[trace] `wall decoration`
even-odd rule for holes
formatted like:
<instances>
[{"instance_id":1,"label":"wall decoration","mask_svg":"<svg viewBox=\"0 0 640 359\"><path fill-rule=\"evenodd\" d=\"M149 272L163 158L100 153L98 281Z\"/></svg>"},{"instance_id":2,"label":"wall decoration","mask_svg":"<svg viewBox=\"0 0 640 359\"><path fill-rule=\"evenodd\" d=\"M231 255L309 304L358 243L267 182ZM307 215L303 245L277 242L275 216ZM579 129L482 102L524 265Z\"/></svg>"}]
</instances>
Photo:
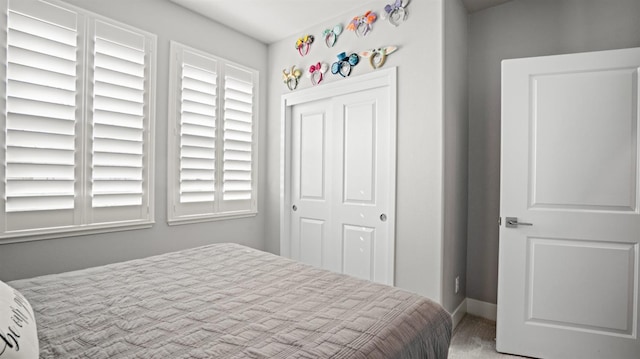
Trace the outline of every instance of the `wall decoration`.
<instances>
[{"instance_id":1,"label":"wall decoration","mask_svg":"<svg viewBox=\"0 0 640 359\"><path fill-rule=\"evenodd\" d=\"M373 11L368 11L363 15L354 17L352 21L348 24L347 29L355 32L357 36L362 37L367 35L372 29L372 24L377 20L377 16Z\"/></svg>"},{"instance_id":2,"label":"wall decoration","mask_svg":"<svg viewBox=\"0 0 640 359\"><path fill-rule=\"evenodd\" d=\"M306 35L297 39L296 44L296 48L301 56L305 56L309 53L310 47L314 40L314 36L312 35Z\"/></svg>"},{"instance_id":3,"label":"wall decoration","mask_svg":"<svg viewBox=\"0 0 640 359\"><path fill-rule=\"evenodd\" d=\"M359 63L359 58L358 54L354 53L348 56L343 52L337 55L338 61L332 64L331 70L334 75L338 74L342 76L342 77L346 77L350 75L352 67Z\"/></svg>"},{"instance_id":4,"label":"wall decoration","mask_svg":"<svg viewBox=\"0 0 640 359\"><path fill-rule=\"evenodd\" d=\"M325 37L325 43L329 48L333 47L338 37L342 32L344 27L340 24L337 25L332 28L334 29L327 29L322 33Z\"/></svg>"},{"instance_id":5,"label":"wall decoration","mask_svg":"<svg viewBox=\"0 0 640 359\"><path fill-rule=\"evenodd\" d=\"M318 62L317 64L313 65L311 65L307 74L311 81L312 85L316 85L322 82L324 78L324 72L325 74L328 70L328 64L323 62Z\"/></svg>"},{"instance_id":6,"label":"wall decoration","mask_svg":"<svg viewBox=\"0 0 640 359\"><path fill-rule=\"evenodd\" d=\"M397 26L403 22L407 19L408 13L405 8L408 4L408 0L396 0L394 3L386 5L383 12L381 17L384 19L386 18L392 25Z\"/></svg>"},{"instance_id":7,"label":"wall decoration","mask_svg":"<svg viewBox=\"0 0 640 359\"><path fill-rule=\"evenodd\" d=\"M285 68L283 71L283 80L289 89L290 90L294 90L298 87L299 79L302 75L302 70L298 69L294 66L292 66L290 72L287 72Z\"/></svg>"},{"instance_id":8,"label":"wall decoration","mask_svg":"<svg viewBox=\"0 0 640 359\"><path fill-rule=\"evenodd\" d=\"M383 66L386 61L386 56L394 52L398 49L396 46L388 46L380 48L376 49L373 49L369 51L364 51L360 53L360 56L369 58L370 65L375 69Z\"/></svg>"}]
</instances>

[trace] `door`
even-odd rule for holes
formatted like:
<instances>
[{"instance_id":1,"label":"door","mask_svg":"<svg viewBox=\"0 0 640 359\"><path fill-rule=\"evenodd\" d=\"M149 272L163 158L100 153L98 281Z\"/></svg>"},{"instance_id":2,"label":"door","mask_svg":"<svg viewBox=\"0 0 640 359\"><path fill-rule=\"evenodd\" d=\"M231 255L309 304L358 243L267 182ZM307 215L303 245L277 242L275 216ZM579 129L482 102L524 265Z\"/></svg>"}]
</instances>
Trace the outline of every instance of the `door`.
<instances>
[{"instance_id":1,"label":"door","mask_svg":"<svg viewBox=\"0 0 640 359\"><path fill-rule=\"evenodd\" d=\"M315 266L386 284L393 284L393 226L394 216L392 203L395 195L394 181L390 179L395 173L395 149L389 136L392 132L389 89L384 87L350 93L337 97L298 104L292 107L291 132L291 199L290 220L291 257Z\"/></svg>"},{"instance_id":2,"label":"door","mask_svg":"<svg viewBox=\"0 0 640 359\"><path fill-rule=\"evenodd\" d=\"M638 252L640 237L638 126L639 111L638 70L640 66L640 49L621 50L503 61L502 73L502 166L497 341L498 351L534 357L556 358L640 358L638 288Z\"/></svg>"}]
</instances>

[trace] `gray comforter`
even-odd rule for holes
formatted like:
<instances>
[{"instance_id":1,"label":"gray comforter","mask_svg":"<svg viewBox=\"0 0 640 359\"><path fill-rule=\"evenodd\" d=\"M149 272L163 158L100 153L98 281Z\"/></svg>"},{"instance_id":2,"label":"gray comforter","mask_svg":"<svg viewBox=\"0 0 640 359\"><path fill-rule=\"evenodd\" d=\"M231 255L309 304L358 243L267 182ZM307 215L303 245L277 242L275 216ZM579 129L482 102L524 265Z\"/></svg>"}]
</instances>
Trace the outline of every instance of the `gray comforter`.
<instances>
[{"instance_id":1,"label":"gray comforter","mask_svg":"<svg viewBox=\"0 0 640 359\"><path fill-rule=\"evenodd\" d=\"M235 244L216 244L147 258L83 270L10 282L28 298L35 310L42 358L357 358L446 358L451 335L451 317L441 306L423 297L398 289L315 268L290 260Z\"/></svg>"}]
</instances>

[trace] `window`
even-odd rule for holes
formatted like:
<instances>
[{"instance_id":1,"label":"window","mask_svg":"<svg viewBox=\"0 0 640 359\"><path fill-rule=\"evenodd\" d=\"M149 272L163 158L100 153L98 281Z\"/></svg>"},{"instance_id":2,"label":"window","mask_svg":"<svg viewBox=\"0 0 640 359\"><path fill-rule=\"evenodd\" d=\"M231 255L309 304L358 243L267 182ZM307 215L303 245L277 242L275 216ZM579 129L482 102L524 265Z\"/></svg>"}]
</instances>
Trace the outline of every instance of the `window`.
<instances>
[{"instance_id":1,"label":"window","mask_svg":"<svg viewBox=\"0 0 640 359\"><path fill-rule=\"evenodd\" d=\"M258 72L172 41L171 46L171 62L169 112L169 129L168 218L169 224L189 223L214 219L255 215L257 206L257 188L256 184L257 162L257 123L256 119Z\"/></svg>"},{"instance_id":2,"label":"window","mask_svg":"<svg viewBox=\"0 0 640 359\"><path fill-rule=\"evenodd\" d=\"M4 81L1 103L5 114L2 118L4 144L0 156L5 163L0 170L2 198L0 238L41 238L148 226L153 222L152 189L155 53L156 36L58 2L11 0L2 0L2 5L7 11L6 31L1 35L6 66L0 72Z\"/></svg>"}]
</instances>

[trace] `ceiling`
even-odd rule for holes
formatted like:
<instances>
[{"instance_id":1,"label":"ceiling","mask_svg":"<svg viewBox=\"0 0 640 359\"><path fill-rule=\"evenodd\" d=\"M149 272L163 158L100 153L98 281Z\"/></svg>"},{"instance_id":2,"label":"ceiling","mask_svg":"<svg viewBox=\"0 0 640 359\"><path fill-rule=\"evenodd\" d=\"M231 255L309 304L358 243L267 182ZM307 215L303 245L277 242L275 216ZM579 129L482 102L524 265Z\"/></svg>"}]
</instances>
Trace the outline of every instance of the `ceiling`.
<instances>
[{"instance_id":1,"label":"ceiling","mask_svg":"<svg viewBox=\"0 0 640 359\"><path fill-rule=\"evenodd\" d=\"M175 3L263 42L269 44L292 35L292 30L308 28L312 24L322 23L335 17L336 12L342 13L357 9L361 9L363 1L337 0L169 0ZM469 13L501 4L509 0L462 0ZM394 0L387 0L387 4ZM413 1L425 1L423 0L409 0Z\"/></svg>"}]
</instances>

